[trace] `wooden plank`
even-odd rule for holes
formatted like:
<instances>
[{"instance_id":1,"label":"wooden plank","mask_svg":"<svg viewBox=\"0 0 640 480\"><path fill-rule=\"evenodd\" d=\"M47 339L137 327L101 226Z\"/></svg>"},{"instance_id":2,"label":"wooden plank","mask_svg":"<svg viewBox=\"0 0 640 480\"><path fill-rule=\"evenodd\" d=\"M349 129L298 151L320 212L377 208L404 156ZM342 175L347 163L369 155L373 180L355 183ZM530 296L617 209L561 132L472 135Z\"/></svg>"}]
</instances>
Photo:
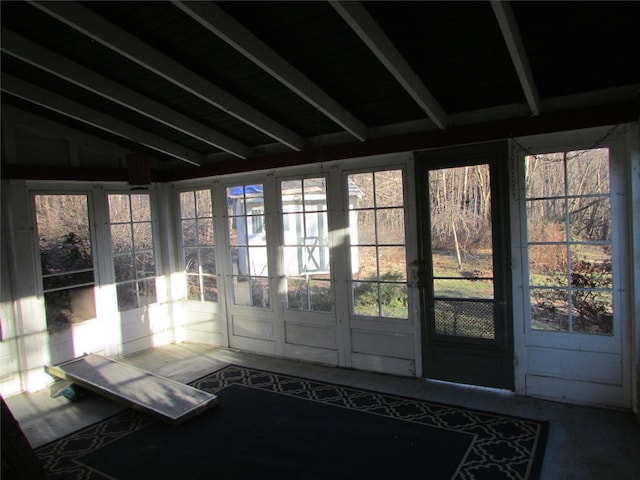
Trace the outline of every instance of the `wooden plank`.
<instances>
[{"instance_id":1,"label":"wooden plank","mask_svg":"<svg viewBox=\"0 0 640 480\"><path fill-rule=\"evenodd\" d=\"M172 424L179 424L192 417L217 404L217 396L181 383L97 354L87 354L81 357L53 366L45 366L45 371L50 375L73 382L87 389L115 400Z\"/></svg>"}]
</instances>

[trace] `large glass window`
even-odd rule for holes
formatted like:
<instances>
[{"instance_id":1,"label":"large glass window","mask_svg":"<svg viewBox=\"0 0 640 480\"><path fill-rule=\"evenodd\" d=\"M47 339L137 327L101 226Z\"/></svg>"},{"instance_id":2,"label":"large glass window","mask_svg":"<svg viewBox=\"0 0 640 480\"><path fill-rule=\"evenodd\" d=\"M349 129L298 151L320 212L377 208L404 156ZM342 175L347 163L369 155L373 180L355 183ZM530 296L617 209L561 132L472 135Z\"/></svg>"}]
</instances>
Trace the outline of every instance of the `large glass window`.
<instances>
[{"instance_id":1,"label":"large glass window","mask_svg":"<svg viewBox=\"0 0 640 480\"><path fill-rule=\"evenodd\" d=\"M150 198L148 194L108 194L108 201L112 250L119 312L142 307L149 304L157 302L155 283L156 267L152 227Z\"/></svg>"},{"instance_id":2,"label":"large glass window","mask_svg":"<svg viewBox=\"0 0 640 480\"><path fill-rule=\"evenodd\" d=\"M351 250L352 294L352 313L359 316L378 317L408 318L408 303L406 267L405 221L403 175L402 170L387 170L354 174L348 176L349 206L349 233Z\"/></svg>"},{"instance_id":3,"label":"large glass window","mask_svg":"<svg viewBox=\"0 0 640 480\"><path fill-rule=\"evenodd\" d=\"M88 195L61 195L35 195L35 202L37 229L39 244L47 327L51 332L68 328L73 324L96 317L94 289L95 284L92 245L89 224Z\"/></svg>"},{"instance_id":4,"label":"large glass window","mask_svg":"<svg viewBox=\"0 0 640 480\"><path fill-rule=\"evenodd\" d=\"M605 148L525 156L526 203L531 315L531 327L536 330L613 335L612 233L609 163L609 150Z\"/></svg>"},{"instance_id":5,"label":"large glass window","mask_svg":"<svg viewBox=\"0 0 640 480\"><path fill-rule=\"evenodd\" d=\"M227 189L227 201L229 229L228 230L231 260L233 300L236 305L268 307L270 303L269 286L269 279L263 185L259 184L233 186Z\"/></svg>"},{"instance_id":6,"label":"large glass window","mask_svg":"<svg viewBox=\"0 0 640 480\"><path fill-rule=\"evenodd\" d=\"M199 190L180 193L181 234L182 244L182 252L187 284L187 296L188 300L218 302L218 290L216 270L214 237L211 194L210 190Z\"/></svg>"},{"instance_id":7,"label":"large glass window","mask_svg":"<svg viewBox=\"0 0 640 480\"><path fill-rule=\"evenodd\" d=\"M286 304L288 309L331 312L332 300L327 218L327 205L325 177L281 181L280 185L283 216L282 215L284 238L284 257L287 291Z\"/></svg>"}]
</instances>

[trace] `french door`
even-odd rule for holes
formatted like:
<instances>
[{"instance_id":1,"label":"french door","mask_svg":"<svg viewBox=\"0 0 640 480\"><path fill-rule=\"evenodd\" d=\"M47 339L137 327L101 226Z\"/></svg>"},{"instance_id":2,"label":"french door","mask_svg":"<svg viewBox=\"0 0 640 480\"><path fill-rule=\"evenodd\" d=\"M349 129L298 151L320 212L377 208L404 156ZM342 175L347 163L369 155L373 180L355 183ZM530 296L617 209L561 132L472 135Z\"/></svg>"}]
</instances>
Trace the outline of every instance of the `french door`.
<instances>
[{"instance_id":1,"label":"french door","mask_svg":"<svg viewBox=\"0 0 640 480\"><path fill-rule=\"evenodd\" d=\"M488 144L440 151L422 152L416 155L420 255L418 281L421 293L423 332L423 369L424 377L477 385L513 389L513 332L511 316L508 226L508 208L506 164L502 153L507 151L503 144Z\"/></svg>"}]
</instances>

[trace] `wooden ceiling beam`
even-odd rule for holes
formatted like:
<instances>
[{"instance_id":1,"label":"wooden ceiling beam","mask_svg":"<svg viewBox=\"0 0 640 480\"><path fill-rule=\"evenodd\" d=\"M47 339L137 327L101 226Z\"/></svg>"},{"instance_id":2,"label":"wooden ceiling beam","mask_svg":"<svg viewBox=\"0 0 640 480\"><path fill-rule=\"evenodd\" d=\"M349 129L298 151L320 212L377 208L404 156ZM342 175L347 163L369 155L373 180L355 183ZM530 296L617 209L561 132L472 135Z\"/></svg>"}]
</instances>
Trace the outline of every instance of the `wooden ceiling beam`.
<instances>
[{"instance_id":1,"label":"wooden ceiling beam","mask_svg":"<svg viewBox=\"0 0 640 480\"><path fill-rule=\"evenodd\" d=\"M448 122L447 115L441 106L375 20L358 1L329 1L331 5L389 71L439 128L443 129L447 127Z\"/></svg>"},{"instance_id":2,"label":"wooden ceiling beam","mask_svg":"<svg viewBox=\"0 0 640 480\"><path fill-rule=\"evenodd\" d=\"M295 150L301 150L305 145L305 139L204 78L194 73L178 62L141 41L137 38L76 2L29 2L35 7L130 60L156 74L202 100Z\"/></svg>"},{"instance_id":3,"label":"wooden ceiling beam","mask_svg":"<svg viewBox=\"0 0 640 480\"><path fill-rule=\"evenodd\" d=\"M533 115L540 115L542 108L542 103L538 93L524 45L513 11L509 2L492 0L491 4L518 76L528 104Z\"/></svg>"},{"instance_id":4,"label":"wooden ceiling beam","mask_svg":"<svg viewBox=\"0 0 640 480\"><path fill-rule=\"evenodd\" d=\"M2 40L0 50L45 71L116 103L203 142L240 158L246 159L252 155L252 149L241 143L187 117L165 106L111 80L93 71L4 28L1 29Z\"/></svg>"},{"instance_id":5,"label":"wooden ceiling beam","mask_svg":"<svg viewBox=\"0 0 640 480\"><path fill-rule=\"evenodd\" d=\"M201 155L194 151L105 114L101 112L76 102L11 75L2 73L0 86L1 90L9 94L58 113L128 140L166 155L196 166L201 165Z\"/></svg>"},{"instance_id":6,"label":"wooden ceiling beam","mask_svg":"<svg viewBox=\"0 0 640 480\"><path fill-rule=\"evenodd\" d=\"M209 31L213 33L295 93L359 140L363 141L367 139L368 131L366 126L296 68L288 62L232 17L211 2L173 1L175 5Z\"/></svg>"}]
</instances>

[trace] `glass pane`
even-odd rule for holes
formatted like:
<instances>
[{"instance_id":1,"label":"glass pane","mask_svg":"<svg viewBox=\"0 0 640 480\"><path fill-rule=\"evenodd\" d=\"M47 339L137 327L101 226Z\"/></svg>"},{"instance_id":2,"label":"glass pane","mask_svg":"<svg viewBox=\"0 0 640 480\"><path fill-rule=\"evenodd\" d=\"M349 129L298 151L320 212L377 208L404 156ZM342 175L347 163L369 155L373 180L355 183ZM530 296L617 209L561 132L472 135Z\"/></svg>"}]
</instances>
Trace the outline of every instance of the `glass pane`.
<instances>
[{"instance_id":1,"label":"glass pane","mask_svg":"<svg viewBox=\"0 0 640 480\"><path fill-rule=\"evenodd\" d=\"M562 152L540 155L534 155L525 157L526 186L526 198L532 198L556 197L565 195L565 175L564 154Z\"/></svg>"},{"instance_id":2,"label":"glass pane","mask_svg":"<svg viewBox=\"0 0 640 480\"><path fill-rule=\"evenodd\" d=\"M202 272L208 274L216 274L216 269L215 248L201 248L200 253L202 265Z\"/></svg>"},{"instance_id":3,"label":"glass pane","mask_svg":"<svg viewBox=\"0 0 640 480\"><path fill-rule=\"evenodd\" d=\"M331 296L331 281L327 280L310 279L311 303L311 310L313 311L330 312L332 307Z\"/></svg>"},{"instance_id":4,"label":"glass pane","mask_svg":"<svg viewBox=\"0 0 640 480\"><path fill-rule=\"evenodd\" d=\"M214 246L213 223L212 219L202 219L198 221L198 237L200 245L210 246Z\"/></svg>"},{"instance_id":5,"label":"glass pane","mask_svg":"<svg viewBox=\"0 0 640 480\"><path fill-rule=\"evenodd\" d=\"M112 249L114 253L124 252L128 252L133 250L132 229L130 224L118 224L114 225L111 225L111 235Z\"/></svg>"},{"instance_id":6,"label":"glass pane","mask_svg":"<svg viewBox=\"0 0 640 480\"><path fill-rule=\"evenodd\" d=\"M460 298L483 299L494 299L494 288L492 280L444 279L434 279L434 295L438 297Z\"/></svg>"},{"instance_id":7,"label":"glass pane","mask_svg":"<svg viewBox=\"0 0 640 480\"><path fill-rule=\"evenodd\" d=\"M352 234L351 239L351 244L354 245L358 244L363 245L375 245L376 241L376 237L375 210L360 210L354 213L357 217L356 223L357 227L357 234L354 239L354 231L353 226L350 230Z\"/></svg>"},{"instance_id":8,"label":"glass pane","mask_svg":"<svg viewBox=\"0 0 640 480\"><path fill-rule=\"evenodd\" d=\"M267 247L249 247L249 274L253 276L268 276L267 253Z\"/></svg>"},{"instance_id":9,"label":"glass pane","mask_svg":"<svg viewBox=\"0 0 640 480\"><path fill-rule=\"evenodd\" d=\"M348 179L350 186L350 191L352 190L357 191L357 195L351 196L350 199L350 208L374 208L373 174L371 173L363 173L359 174L349 175Z\"/></svg>"},{"instance_id":10,"label":"glass pane","mask_svg":"<svg viewBox=\"0 0 640 480\"><path fill-rule=\"evenodd\" d=\"M231 246L239 245L238 240L238 232L237 228L238 226L238 219L234 217L229 218L229 242ZM246 244L246 236L244 233L242 237L244 243L242 245ZM241 223L243 230L244 228L244 222Z\"/></svg>"},{"instance_id":11,"label":"glass pane","mask_svg":"<svg viewBox=\"0 0 640 480\"><path fill-rule=\"evenodd\" d=\"M119 311L125 311L137 308L138 304L137 298L136 283L131 281L130 283L118 284L116 287L118 306Z\"/></svg>"},{"instance_id":12,"label":"glass pane","mask_svg":"<svg viewBox=\"0 0 640 480\"><path fill-rule=\"evenodd\" d=\"M287 308L291 310L309 310L309 294L308 283L306 279L294 278L287 278Z\"/></svg>"},{"instance_id":13,"label":"glass pane","mask_svg":"<svg viewBox=\"0 0 640 480\"><path fill-rule=\"evenodd\" d=\"M379 247L379 270L380 280L399 282L406 282L406 252L404 247Z\"/></svg>"},{"instance_id":14,"label":"glass pane","mask_svg":"<svg viewBox=\"0 0 640 480\"><path fill-rule=\"evenodd\" d=\"M110 223L126 223L131 221L130 203L129 194L111 194L108 196Z\"/></svg>"},{"instance_id":15,"label":"glass pane","mask_svg":"<svg viewBox=\"0 0 640 480\"><path fill-rule=\"evenodd\" d=\"M581 333L613 334L613 295L611 291L599 291L583 289L572 290L572 311L573 331Z\"/></svg>"},{"instance_id":16,"label":"glass pane","mask_svg":"<svg viewBox=\"0 0 640 480\"><path fill-rule=\"evenodd\" d=\"M202 279L203 283L204 297L204 301L218 302L218 296L217 277L213 276L203 276Z\"/></svg>"},{"instance_id":17,"label":"glass pane","mask_svg":"<svg viewBox=\"0 0 640 480\"><path fill-rule=\"evenodd\" d=\"M136 278L145 278L155 276L155 260L154 255L152 251L148 251L144 252L136 252Z\"/></svg>"},{"instance_id":18,"label":"glass pane","mask_svg":"<svg viewBox=\"0 0 640 480\"><path fill-rule=\"evenodd\" d=\"M569 332L569 318L568 297L566 289L554 289L530 288L531 314L531 327L535 330L543 330Z\"/></svg>"},{"instance_id":19,"label":"glass pane","mask_svg":"<svg viewBox=\"0 0 640 480\"><path fill-rule=\"evenodd\" d=\"M233 276L233 283L234 303L237 305L244 305L248 306L252 305L251 299L250 278L245 276Z\"/></svg>"},{"instance_id":20,"label":"glass pane","mask_svg":"<svg viewBox=\"0 0 640 480\"><path fill-rule=\"evenodd\" d=\"M351 249L351 255L353 278L356 280L372 279L377 280L378 273L377 256L377 251L375 247L355 247Z\"/></svg>"},{"instance_id":21,"label":"glass pane","mask_svg":"<svg viewBox=\"0 0 640 480\"><path fill-rule=\"evenodd\" d=\"M87 271L78 273L66 274L57 275L43 278L43 290L48 290L67 287L71 287L75 285L89 284L94 282L94 275L93 271Z\"/></svg>"},{"instance_id":22,"label":"glass pane","mask_svg":"<svg viewBox=\"0 0 640 480\"><path fill-rule=\"evenodd\" d=\"M180 192L180 198L181 218L186 219L195 218L196 214L194 196L194 192Z\"/></svg>"},{"instance_id":23,"label":"glass pane","mask_svg":"<svg viewBox=\"0 0 640 480\"><path fill-rule=\"evenodd\" d=\"M301 195L302 191L302 180L287 180L281 182L281 193L282 205L287 207L287 211L302 211L302 199Z\"/></svg>"},{"instance_id":24,"label":"glass pane","mask_svg":"<svg viewBox=\"0 0 640 480\"><path fill-rule=\"evenodd\" d=\"M298 245L302 244L303 214L297 213L289 213L283 215L283 221L285 226L284 231L284 239L285 245Z\"/></svg>"},{"instance_id":25,"label":"glass pane","mask_svg":"<svg viewBox=\"0 0 640 480\"><path fill-rule=\"evenodd\" d=\"M374 282L353 282L352 284L354 305L353 306L353 313L357 315L368 316L380 316L379 305L378 283Z\"/></svg>"},{"instance_id":26,"label":"glass pane","mask_svg":"<svg viewBox=\"0 0 640 480\"><path fill-rule=\"evenodd\" d=\"M381 316L393 318L408 318L408 300L407 287L405 283L380 283Z\"/></svg>"},{"instance_id":27,"label":"glass pane","mask_svg":"<svg viewBox=\"0 0 640 480\"><path fill-rule=\"evenodd\" d=\"M320 199L320 200L324 200L326 198L325 185L325 180L322 176L318 178L312 178L304 179L303 183L304 189L305 203L306 203Z\"/></svg>"},{"instance_id":28,"label":"glass pane","mask_svg":"<svg viewBox=\"0 0 640 480\"><path fill-rule=\"evenodd\" d=\"M155 283L155 279L149 279L137 282L138 289L139 307L140 307L158 302L157 301Z\"/></svg>"},{"instance_id":29,"label":"glass pane","mask_svg":"<svg viewBox=\"0 0 640 480\"><path fill-rule=\"evenodd\" d=\"M200 218L207 218L212 217L212 209L211 194L210 190L200 190L195 192L196 197L197 215Z\"/></svg>"},{"instance_id":30,"label":"glass pane","mask_svg":"<svg viewBox=\"0 0 640 480\"><path fill-rule=\"evenodd\" d=\"M612 260L611 247L608 245L573 245L571 248L571 284L573 287L586 288L600 288L611 289L613 280L612 273Z\"/></svg>"},{"instance_id":31,"label":"glass pane","mask_svg":"<svg viewBox=\"0 0 640 480\"><path fill-rule=\"evenodd\" d=\"M460 336L487 339L495 339L495 333L493 303L483 302L437 300L434 302L435 316L435 330L437 334L442 335Z\"/></svg>"},{"instance_id":32,"label":"glass pane","mask_svg":"<svg viewBox=\"0 0 640 480\"><path fill-rule=\"evenodd\" d=\"M568 254L566 244L551 244L549 245L532 245L528 247L529 259L529 281L531 286L568 286L567 276Z\"/></svg>"},{"instance_id":33,"label":"glass pane","mask_svg":"<svg viewBox=\"0 0 640 480\"><path fill-rule=\"evenodd\" d=\"M117 254L113 256L114 264L115 278L116 282L126 281L134 279L134 257L132 253L126 253L122 254Z\"/></svg>"},{"instance_id":34,"label":"glass pane","mask_svg":"<svg viewBox=\"0 0 640 480\"><path fill-rule=\"evenodd\" d=\"M245 211L244 196L244 187L240 186L233 187L227 188L227 203L229 207L229 215L244 215Z\"/></svg>"},{"instance_id":35,"label":"glass pane","mask_svg":"<svg viewBox=\"0 0 640 480\"><path fill-rule=\"evenodd\" d=\"M602 148L598 149L576 151L567 153L567 173L568 195L608 194L610 190L609 167L609 152L607 148Z\"/></svg>"},{"instance_id":36,"label":"glass pane","mask_svg":"<svg viewBox=\"0 0 640 480\"><path fill-rule=\"evenodd\" d=\"M201 297L199 277L196 275L186 275L187 285L187 299L195 301L200 301Z\"/></svg>"},{"instance_id":37,"label":"glass pane","mask_svg":"<svg viewBox=\"0 0 640 480\"><path fill-rule=\"evenodd\" d=\"M259 307L269 307L270 303L269 286L269 282L268 278L253 278L251 283L252 305Z\"/></svg>"},{"instance_id":38,"label":"glass pane","mask_svg":"<svg viewBox=\"0 0 640 480\"><path fill-rule=\"evenodd\" d=\"M377 210L378 244L404 244L405 240L404 209L400 208L395 208L391 209Z\"/></svg>"},{"instance_id":39,"label":"glass pane","mask_svg":"<svg viewBox=\"0 0 640 480\"><path fill-rule=\"evenodd\" d=\"M131 203L132 219L134 222L149 221L151 220L150 200L148 194L132 194L131 197Z\"/></svg>"},{"instance_id":40,"label":"glass pane","mask_svg":"<svg viewBox=\"0 0 640 480\"><path fill-rule=\"evenodd\" d=\"M383 171L375 172L375 185L376 207L384 207L402 206L404 205L402 170L394 170L392 171Z\"/></svg>"},{"instance_id":41,"label":"glass pane","mask_svg":"<svg viewBox=\"0 0 640 480\"><path fill-rule=\"evenodd\" d=\"M184 263L186 272L191 273L199 273L199 253L197 248L184 248Z\"/></svg>"},{"instance_id":42,"label":"glass pane","mask_svg":"<svg viewBox=\"0 0 640 480\"><path fill-rule=\"evenodd\" d=\"M327 223L327 216L326 212L318 213L314 212L312 213L307 213L305 216L305 220L306 238L312 238L316 239L321 243L325 243L327 235L326 227Z\"/></svg>"},{"instance_id":43,"label":"glass pane","mask_svg":"<svg viewBox=\"0 0 640 480\"><path fill-rule=\"evenodd\" d=\"M71 324L95 318L96 314L94 290L93 286L86 286L77 288L45 293L44 296L47 324L48 331L52 332L61 330L70 327Z\"/></svg>"},{"instance_id":44,"label":"glass pane","mask_svg":"<svg viewBox=\"0 0 640 480\"><path fill-rule=\"evenodd\" d=\"M143 223L139 223L133 224L134 242L134 247L136 250L145 249L153 249L152 229L152 225L148 222Z\"/></svg>"},{"instance_id":45,"label":"glass pane","mask_svg":"<svg viewBox=\"0 0 640 480\"><path fill-rule=\"evenodd\" d=\"M182 241L184 246L197 246L196 227L196 220L182 220Z\"/></svg>"},{"instance_id":46,"label":"glass pane","mask_svg":"<svg viewBox=\"0 0 640 480\"><path fill-rule=\"evenodd\" d=\"M609 197L581 197L570 202L570 220L572 241L611 241L611 207Z\"/></svg>"},{"instance_id":47,"label":"glass pane","mask_svg":"<svg viewBox=\"0 0 640 480\"><path fill-rule=\"evenodd\" d=\"M87 195L36 195L35 199L37 230L38 234L42 269L43 275L93 268L91 240L89 231L88 200Z\"/></svg>"},{"instance_id":48,"label":"glass pane","mask_svg":"<svg viewBox=\"0 0 640 480\"><path fill-rule=\"evenodd\" d=\"M566 222L565 207L566 201L563 199L554 199L550 200L545 200L527 201L528 242L549 242L566 241Z\"/></svg>"}]
</instances>

